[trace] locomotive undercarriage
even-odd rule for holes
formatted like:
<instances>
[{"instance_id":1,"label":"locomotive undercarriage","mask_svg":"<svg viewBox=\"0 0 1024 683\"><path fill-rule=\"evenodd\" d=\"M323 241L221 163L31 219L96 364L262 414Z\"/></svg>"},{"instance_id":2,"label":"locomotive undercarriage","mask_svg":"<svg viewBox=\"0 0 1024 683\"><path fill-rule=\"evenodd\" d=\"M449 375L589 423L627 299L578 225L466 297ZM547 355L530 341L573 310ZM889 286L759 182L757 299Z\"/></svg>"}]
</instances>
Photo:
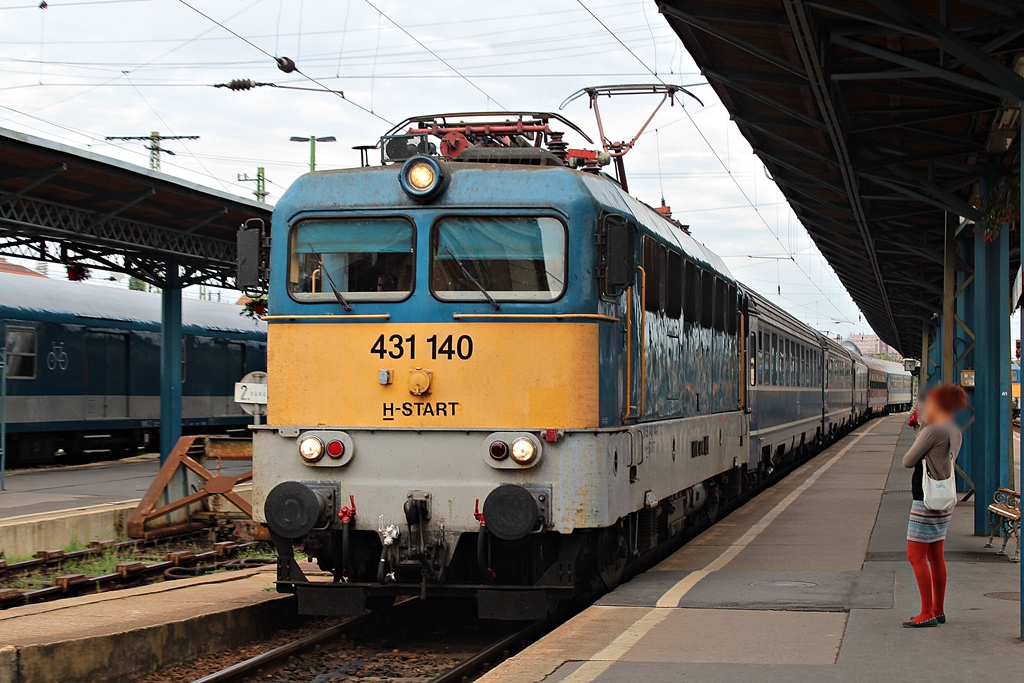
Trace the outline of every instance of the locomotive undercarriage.
<instances>
[{"instance_id":1,"label":"locomotive undercarriage","mask_svg":"<svg viewBox=\"0 0 1024 683\"><path fill-rule=\"evenodd\" d=\"M747 489L741 468L736 469L678 493L619 520L613 527L579 530L566 534L539 530L516 540L500 539L482 523L478 532L454 534L430 526L422 505L412 498L406 506L406 525L387 525L375 530L346 528L309 532L300 545L271 532L278 554L278 590L297 593L299 613L317 615L359 614L366 609L388 608L398 596L477 599L480 617L510 620L542 618L558 605L580 594L616 586L629 563L643 556L699 522L713 521L721 504ZM307 576L297 562L296 554L306 555L318 565L320 574Z\"/></svg>"}]
</instances>

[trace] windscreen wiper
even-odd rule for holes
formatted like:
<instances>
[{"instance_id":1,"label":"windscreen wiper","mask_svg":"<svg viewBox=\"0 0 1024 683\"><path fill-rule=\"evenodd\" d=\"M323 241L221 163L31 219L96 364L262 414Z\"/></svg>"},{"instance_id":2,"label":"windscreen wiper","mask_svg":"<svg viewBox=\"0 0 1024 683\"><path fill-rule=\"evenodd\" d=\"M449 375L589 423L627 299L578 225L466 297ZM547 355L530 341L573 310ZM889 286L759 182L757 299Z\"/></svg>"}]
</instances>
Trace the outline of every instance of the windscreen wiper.
<instances>
[{"instance_id":1,"label":"windscreen wiper","mask_svg":"<svg viewBox=\"0 0 1024 683\"><path fill-rule=\"evenodd\" d=\"M352 306L337 288L329 272L325 266L322 256L313 249L312 245L307 244L310 248L311 252L317 259L322 272L326 278L334 295L339 303L346 312L352 312Z\"/></svg>"},{"instance_id":2,"label":"windscreen wiper","mask_svg":"<svg viewBox=\"0 0 1024 683\"><path fill-rule=\"evenodd\" d=\"M478 291L482 293L495 310L500 310L500 306L494 298L479 281L475 278L464 264L453 252L450 247L446 246L445 249L463 274L475 287Z\"/></svg>"}]
</instances>

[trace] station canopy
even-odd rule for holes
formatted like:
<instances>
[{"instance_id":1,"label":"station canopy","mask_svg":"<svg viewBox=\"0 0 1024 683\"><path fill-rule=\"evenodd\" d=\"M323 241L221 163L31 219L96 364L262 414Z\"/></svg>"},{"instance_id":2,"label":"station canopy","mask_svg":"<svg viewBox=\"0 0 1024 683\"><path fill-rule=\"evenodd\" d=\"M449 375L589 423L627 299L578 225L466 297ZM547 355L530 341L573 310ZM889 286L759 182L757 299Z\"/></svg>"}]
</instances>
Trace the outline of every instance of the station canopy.
<instances>
[{"instance_id":1,"label":"station canopy","mask_svg":"<svg viewBox=\"0 0 1024 683\"><path fill-rule=\"evenodd\" d=\"M978 187L994 187L1004 178L1019 178L1020 103L1024 100L1021 52L1024 48L1024 4L1013 0L870 0L847 2L827 0L662 0L660 8L826 258L880 337L907 356L917 356L921 347L922 322L941 310L945 225L978 218ZM1011 247L1011 274L1016 272L1020 249Z\"/></svg>"},{"instance_id":2,"label":"station canopy","mask_svg":"<svg viewBox=\"0 0 1024 683\"><path fill-rule=\"evenodd\" d=\"M128 163L0 127L0 255L104 269L131 275L161 287L168 262L181 265L181 285L204 283L233 288L236 263L236 231L245 220L259 218L270 224L271 206L222 192Z\"/></svg>"}]
</instances>

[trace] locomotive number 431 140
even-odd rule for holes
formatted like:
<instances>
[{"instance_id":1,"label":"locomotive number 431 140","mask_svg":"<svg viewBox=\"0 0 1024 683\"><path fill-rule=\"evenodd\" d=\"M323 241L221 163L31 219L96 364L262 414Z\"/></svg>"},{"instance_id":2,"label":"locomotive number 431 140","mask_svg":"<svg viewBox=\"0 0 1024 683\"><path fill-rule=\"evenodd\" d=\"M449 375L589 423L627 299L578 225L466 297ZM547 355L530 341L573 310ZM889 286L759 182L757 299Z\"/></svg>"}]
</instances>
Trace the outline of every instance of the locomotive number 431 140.
<instances>
[{"instance_id":1,"label":"locomotive number 431 140","mask_svg":"<svg viewBox=\"0 0 1024 683\"><path fill-rule=\"evenodd\" d=\"M457 337L453 335L439 336L435 334L426 338L425 343L429 349L431 361L441 358L467 360L472 357L474 347L472 338L468 335L462 335ZM405 337L395 334L389 336L382 334L376 339L369 352L382 359L388 357L395 359L405 358L416 359L418 338L415 334Z\"/></svg>"}]
</instances>

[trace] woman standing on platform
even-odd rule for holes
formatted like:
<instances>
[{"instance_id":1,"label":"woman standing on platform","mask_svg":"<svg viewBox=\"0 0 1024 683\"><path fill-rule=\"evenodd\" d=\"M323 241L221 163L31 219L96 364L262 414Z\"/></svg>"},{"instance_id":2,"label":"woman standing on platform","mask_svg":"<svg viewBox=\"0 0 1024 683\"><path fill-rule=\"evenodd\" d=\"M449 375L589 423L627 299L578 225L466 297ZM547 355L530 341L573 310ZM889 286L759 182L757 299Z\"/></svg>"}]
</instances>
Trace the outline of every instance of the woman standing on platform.
<instances>
[{"instance_id":1,"label":"woman standing on platform","mask_svg":"<svg viewBox=\"0 0 1024 683\"><path fill-rule=\"evenodd\" d=\"M908 628L932 627L945 622L944 601L947 574L944 556L944 543L953 508L942 510L931 509L925 502L925 466L930 480L941 482L952 477L955 461L962 446L962 435L955 422L956 414L967 406L967 395L961 387L947 384L938 386L929 392L923 406L924 427L920 431L913 445L903 458L904 467L913 468L912 485L913 499L908 528L908 558L913 568L920 593L921 613L902 624Z\"/></svg>"}]
</instances>

